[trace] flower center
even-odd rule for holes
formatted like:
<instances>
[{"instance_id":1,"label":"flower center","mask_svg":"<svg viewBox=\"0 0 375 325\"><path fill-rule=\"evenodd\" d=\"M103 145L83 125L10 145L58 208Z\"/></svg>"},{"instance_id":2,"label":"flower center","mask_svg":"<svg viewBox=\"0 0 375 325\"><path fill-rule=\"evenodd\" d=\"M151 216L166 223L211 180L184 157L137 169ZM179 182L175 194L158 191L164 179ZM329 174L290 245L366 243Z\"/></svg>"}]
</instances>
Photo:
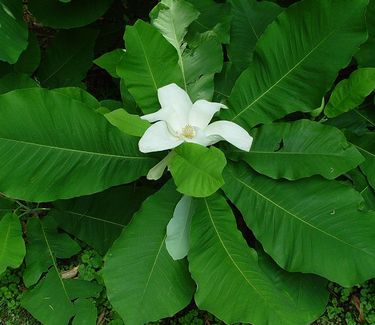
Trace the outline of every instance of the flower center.
<instances>
[{"instance_id":1,"label":"flower center","mask_svg":"<svg viewBox=\"0 0 375 325\"><path fill-rule=\"evenodd\" d=\"M182 131L181 135L186 138L191 139L195 137L196 133L194 127L188 124L188 125L185 126L182 130Z\"/></svg>"}]
</instances>

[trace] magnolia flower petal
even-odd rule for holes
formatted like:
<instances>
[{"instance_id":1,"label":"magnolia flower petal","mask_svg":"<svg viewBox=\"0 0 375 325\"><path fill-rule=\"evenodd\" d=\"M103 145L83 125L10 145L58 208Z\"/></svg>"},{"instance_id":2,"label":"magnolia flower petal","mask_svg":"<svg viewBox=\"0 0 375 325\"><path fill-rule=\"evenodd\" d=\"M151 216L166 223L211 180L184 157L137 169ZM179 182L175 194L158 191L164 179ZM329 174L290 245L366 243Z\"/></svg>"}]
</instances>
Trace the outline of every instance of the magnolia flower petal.
<instances>
[{"instance_id":1,"label":"magnolia flower petal","mask_svg":"<svg viewBox=\"0 0 375 325\"><path fill-rule=\"evenodd\" d=\"M167 121L175 130L181 128L188 123L188 116L193 104L192 103L187 92L174 83L168 85L158 89L158 96L162 109L168 110L169 115Z\"/></svg>"},{"instance_id":2,"label":"magnolia flower petal","mask_svg":"<svg viewBox=\"0 0 375 325\"><path fill-rule=\"evenodd\" d=\"M171 149L176 147L184 141L172 135L169 131L167 124L163 121L159 121L149 127L144 134L138 143L140 152L147 153L161 151Z\"/></svg>"},{"instance_id":3,"label":"magnolia flower petal","mask_svg":"<svg viewBox=\"0 0 375 325\"><path fill-rule=\"evenodd\" d=\"M187 196L183 196L176 206L174 211L173 216L167 226L167 230L166 247L171 257L175 260L179 260L187 256L190 246L190 233L191 223L192 217L195 211L195 202L192 197Z\"/></svg>"},{"instance_id":4,"label":"magnolia flower petal","mask_svg":"<svg viewBox=\"0 0 375 325\"><path fill-rule=\"evenodd\" d=\"M147 178L149 180L157 180L161 178L164 172L172 157L172 152L174 151L171 151L168 155L157 164L148 171Z\"/></svg>"},{"instance_id":5,"label":"magnolia flower petal","mask_svg":"<svg viewBox=\"0 0 375 325\"><path fill-rule=\"evenodd\" d=\"M196 134L192 139L186 138L185 139L186 142L192 143L199 144L206 147L214 143L216 143L212 141L212 138L207 136L203 130L196 128L195 127ZM220 141L219 139L218 141Z\"/></svg>"},{"instance_id":6,"label":"magnolia flower petal","mask_svg":"<svg viewBox=\"0 0 375 325\"><path fill-rule=\"evenodd\" d=\"M213 102L209 102L206 100L197 100L193 105L189 115L189 124L197 127L203 129L208 126L214 115L217 112L222 108L227 108L226 106L220 103Z\"/></svg>"},{"instance_id":7,"label":"magnolia flower petal","mask_svg":"<svg viewBox=\"0 0 375 325\"><path fill-rule=\"evenodd\" d=\"M208 145L210 145L223 140L227 141L236 147L247 152L250 151L253 139L246 130L241 127L233 122L225 121L217 121L207 126L204 131L206 135L210 140Z\"/></svg>"},{"instance_id":8,"label":"magnolia flower petal","mask_svg":"<svg viewBox=\"0 0 375 325\"><path fill-rule=\"evenodd\" d=\"M157 121L166 120L168 116L168 110L166 109L159 109L159 110L153 113L141 116L141 119L148 121L152 123Z\"/></svg>"}]
</instances>

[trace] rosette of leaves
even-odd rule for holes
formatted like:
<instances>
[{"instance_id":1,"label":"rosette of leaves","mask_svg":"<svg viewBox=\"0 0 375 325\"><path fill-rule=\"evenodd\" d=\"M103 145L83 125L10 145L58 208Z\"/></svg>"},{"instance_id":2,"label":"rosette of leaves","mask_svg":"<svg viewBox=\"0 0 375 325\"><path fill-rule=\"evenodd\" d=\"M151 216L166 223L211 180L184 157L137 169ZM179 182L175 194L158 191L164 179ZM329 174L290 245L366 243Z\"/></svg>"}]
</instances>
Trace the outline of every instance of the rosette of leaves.
<instances>
[{"instance_id":1,"label":"rosette of leaves","mask_svg":"<svg viewBox=\"0 0 375 325\"><path fill-rule=\"evenodd\" d=\"M359 68L354 57L361 58L371 42L368 38L367 0L303 0L284 8L266 1L232 0L225 2L182 0L163 0L150 12L150 22L139 21L125 30L125 49L116 49L94 60L120 83L122 102L110 100L99 102L88 93L78 88L47 89L27 86L0 95L0 192L13 199L35 202L51 202L53 208L47 217L28 219L25 280L31 288L44 273L48 275L24 296L24 306L45 324L50 324L51 314L39 310L32 297L40 300L53 293L54 323L66 324L79 314L75 304L86 306L95 289L78 290L74 296L57 271L56 258L71 256L77 249L66 232L106 254L103 276L109 300L126 324L142 324L174 315L193 301L202 309L207 310L227 323L307 325L323 314L328 297L327 280L349 287L375 277L375 161L374 73L370 65ZM174 82L187 91L192 99L220 100L230 109L221 111L219 118L238 123L254 137L254 144L248 153L224 145L208 148L186 143L175 149L168 163L172 176L168 172L156 183L142 177L167 154L141 154L137 142L150 125L139 117L159 110L157 90ZM8 234L0 245L0 267L17 267L25 254L19 219L5 206L0 223L0 234ZM167 229L176 210L184 216L174 225L179 235L172 238ZM166 248L173 246L187 251L187 258L173 259ZM39 246L43 254L41 261L34 258ZM63 297L64 305L54 303ZM340 74L342 68L350 74Z\"/></svg>"}]
</instances>

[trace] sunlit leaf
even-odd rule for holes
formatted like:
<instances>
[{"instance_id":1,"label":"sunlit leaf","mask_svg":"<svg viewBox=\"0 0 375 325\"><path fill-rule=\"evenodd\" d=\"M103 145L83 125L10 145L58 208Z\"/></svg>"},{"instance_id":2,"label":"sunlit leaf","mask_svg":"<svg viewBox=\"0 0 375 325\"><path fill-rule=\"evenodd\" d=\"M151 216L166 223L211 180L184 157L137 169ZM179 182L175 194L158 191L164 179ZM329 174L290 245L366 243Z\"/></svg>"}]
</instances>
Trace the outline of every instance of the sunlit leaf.
<instances>
[{"instance_id":1,"label":"sunlit leaf","mask_svg":"<svg viewBox=\"0 0 375 325\"><path fill-rule=\"evenodd\" d=\"M291 180L307 177L318 174L329 179L333 179L354 168L364 161L364 158L354 146L348 143L343 133L335 128L318 123L306 120L301 120L293 122L277 123L263 126L255 130L252 134L254 141L250 153L238 152L239 156L258 172L273 178L285 178Z\"/></svg>"},{"instance_id":2,"label":"sunlit leaf","mask_svg":"<svg viewBox=\"0 0 375 325\"><path fill-rule=\"evenodd\" d=\"M219 189L224 183L222 176L222 172L226 164L226 159L223 153L218 149L214 147L206 148L197 144L185 143L174 149L174 153L169 163L169 168L177 187L178 191L186 195L196 197L203 197L211 195Z\"/></svg>"},{"instance_id":3,"label":"sunlit leaf","mask_svg":"<svg viewBox=\"0 0 375 325\"><path fill-rule=\"evenodd\" d=\"M335 181L330 181L319 178L311 178L292 182L283 180L276 181L253 172L250 168L237 164L226 169L224 174L225 184L223 188L226 194L232 202L241 211L246 223L263 246L265 251L282 267L287 270L293 272L314 273L345 286L351 286L365 281L375 276L375 214L358 210L363 203L361 195L349 186Z\"/></svg>"},{"instance_id":4,"label":"sunlit leaf","mask_svg":"<svg viewBox=\"0 0 375 325\"><path fill-rule=\"evenodd\" d=\"M123 59L117 69L119 76L124 79L126 85L130 93L133 97L144 113L152 113L160 108L157 96L157 90L162 87L171 83L183 84L183 80L180 68L178 62L178 55L174 47L152 26L140 20L133 26L126 27L125 37L124 35L127 50Z\"/></svg>"},{"instance_id":5,"label":"sunlit leaf","mask_svg":"<svg viewBox=\"0 0 375 325\"><path fill-rule=\"evenodd\" d=\"M126 135L113 126L100 114L78 101L52 91L36 88L32 88L10 92L0 97L0 166L0 191L11 197L32 201L50 201L95 193L116 185L127 183L135 180L146 173L157 162L152 158L141 154L138 149L138 142L137 138Z\"/></svg>"},{"instance_id":6,"label":"sunlit leaf","mask_svg":"<svg viewBox=\"0 0 375 325\"><path fill-rule=\"evenodd\" d=\"M199 287L194 298L198 306L213 313L228 324L244 322L256 325L268 324L272 325L289 324L308 324L321 314L324 309L327 299L324 280L310 275L294 274L287 273L268 259L262 256L259 260L256 250L248 247L245 240L237 229L235 218L225 198L216 194L210 197L200 200L192 222L191 237L191 249L188 256L191 274Z\"/></svg>"}]
</instances>

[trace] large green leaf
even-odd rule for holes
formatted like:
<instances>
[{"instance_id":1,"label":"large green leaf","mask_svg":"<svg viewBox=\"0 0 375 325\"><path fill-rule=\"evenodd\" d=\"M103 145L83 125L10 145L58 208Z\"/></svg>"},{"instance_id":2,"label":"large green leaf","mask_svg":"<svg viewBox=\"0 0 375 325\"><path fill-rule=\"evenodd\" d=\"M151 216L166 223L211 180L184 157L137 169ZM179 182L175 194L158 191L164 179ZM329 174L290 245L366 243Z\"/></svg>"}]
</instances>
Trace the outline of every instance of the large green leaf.
<instances>
[{"instance_id":1,"label":"large green leaf","mask_svg":"<svg viewBox=\"0 0 375 325\"><path fill-rule=\"evenodd\" d=\"M25 308L37 319L45 325L66 325L70 324L70 319L74 316L73 324L77 324L95 325L96 313L93 316L88 309L86 304L91 301L84 298L95 297L102 289L102 287L93 282L76 279L70 279L64 280L62 279L56 264L49 270L46 277L41 281L31 290L26 292L23 296L20 304ZM82 323L82 317L87 316L86 320L91 322ZM76 300L74 306L72 300ZM83 304L87 307L83 309Z\"/></svg>"},{"instance_id":2,"label":"large green leaf","mask_svg":"<svg viewBox=\"0 0 375 325\"><path fill-rule=\"evenodd\" d=\"M191 231L191 248L188 256L191 274L199 287L194 298L198 306L213 313L228 324L239 322L251 323L255 325L305 324L309 323L319 316L324 309L327 299L327 293L325 289L325 281L315 276L296 274L289 274L278 267L270 261L263 258L259 262L256 251L248 247L245 240L237 229L235 218L225 198L216 194L208 198L201 199L194 216Z\"/></svg>"},{"instance_id":3,"label":"large green leaf","mask_svg":"<svg viewBox=\"0 0 375 325\"><path fill-rule=\"evenodd\" d=\"M57 265L56 257L64 258L68 258L80 251L80 246L76 243L65 234L61 234L57 232L56 223L50 216L42 220L35 218L30 219L27 225L28 243L26 259L26 269L24 275L24 282L28 286L36 283L41 274L48 271L47 276L43 279L33 288L25 293L21 301L22 306L28 310L34 317L46 325L67 325L72 317L80 311L74 307L71 301L80 298L87 298L95 296L102 290L102 287L94 282L89 282L77 279L69 279L63 280Z\"/></svg>"},{"instance_id":4,"label":"large green leaf","mask_svg":"<svg viewBox=\"0 0 375 325\"><path fill-rule=\"evenodd\" d=\"M125 110L120 108L113 111L105 114L106 119L113 125L120 129L123 132L130 135L138 137L142 137L142 136L150 125L148 121L142 119L137 115L130 114Z\"/></svg>"},{"instance_id":5,"label":"large green leaf","mask_svg":"<svg viewBox=\"0 0 375 325\"><path fill-rule=\"evenodd\" d=\"M150 15L152 19L152 23L176 49L179 55L181 61L183 49L181 47L183 40L187 32L187 29L192 22L197 19L200 13L196 10L192 4L184 0L162 0L152 11Z\"/></svg>"},{"instance_id":6,"label":"large green leaf","mask_svg":"<svg viewBox=\"0 0 375 325\"><path fill-rule=\"evenodd\" d=\"M208 39L201 42L193 47L189 47L184 40L188 27L199 17L199 12L188 2L184 0L163 0L151 13L152 23L176 49L178 54L180 67L183 79L184 88L187 90L192 100L203 99L211 100L213 93L213 74L221 71L223 62L222 47L216 39Z\"/></svg>"},{"instance_id":7,"label":"large green leaf","mask_svg":"<svg viewBox=\"0 0 375 325\"><path fill-rule=\"evenodd\" d=\"M375 112L372 107L361 109L355 109L348 112L340 115L334 118L328 119L323 123L326 125L330 125L340 129L345 133L349 132L354 134L361 135L366 133L373 127L375 127Z\"/></svg>"},{"instance_id":8,"label":"large green leaf","mask_svg":"<svg viewBox=\"0 0 375 325\"><path fill-rule=\"evenodd\" d=\"M76 311L76 315L72 323L72 325L96 325L97 323L97 313L98 313L97 309L95 305L95 302L88 299L78 299L74 302L74 306Z\"/></svg>"},{"instance_id":9,"label":"large green leaf","mask_svg":"<svg viewBox=\"0 0 375 325\"><path fill-rule=\"evenodd\" d=\"M339 70L348 64L352 56L366 39L365 20L365 11L368 0L304 0L293 5L283 12L278 17L267 29L260 38L257 44L252 64L245 70L236 83L230 97L230 109L222 112L223 118L240 124L245 127L250 128L258 124L271 122L295 111L311 111L320 105L323 97L334 81Z\"/></svg>"},{"instance_id":10,"label":"large green leaf","mask_svg":"<svg viewBox=\"0 0 375 325\"><path fill-rule=\"evenodd\" d=\"M179 64L181 68L184 87L187 91L187 83L185 63L182 57L184 50L182 47L183 40L187 32L188 26L199 16L199 12L188 2L184 0L164 0L156 6L150 15L153 18L152 23L175 48L178 54L179 60Z\"/></svg>"},{"instance_id":11,"label":"large green leaf","mask_svg":"<svg viewBox=\"0 0 375 325\"><path fill-rule=\"evenodd\" d=\"M117 49L110 52L104 54L98 58L94 60L94 63L100 67L106 70L111 76L115 78L119 78L119 77L117 73L117 67L123 58L125 53L125 49Z\"/></svg>"},{"instance_id":12,"label":"large green leaf","mask_svg":"<svg viewBox=\"0 0 375 325\"><path fill-rule=\"evenodd\" d=\"M230 59L238 69L242 71L248 67L253 58L253 53L257 42L266 28L276 17L283 9L276 4L266 1L259 2L255 0L232 0L230 1L232 8L232 18L230 38L230 43L228 47L228 55Z\"/></svg>"},{"instance_id":13,"label":"large green leaf","mask_svg":"<svg viewBox=\"0 0 375 325\"><path fill-rule=\"evenodd\" d=\"M64 283L59 274L57 267L56 266L50 270L50 271L44 280L39 283L34 289L25 293L22 298L21 303L22 306L37 319L45 325L67 325L69 321L74 315L75 311Z\"/></svg>"},{"instance_id":14,"label":"large green leaf","mask_svg":"<svg viewBox=\"0 0 375 325\"><path fill-rule=\"evenodd\" d=\"M218 149L214 147L206 148L200 145L191 143L185 143L174 149L173 154L168 166L172 175L178 191L186 195L196 197L203 197L211 195L219 189L224 183L222 176L222 172L226 164L226 159L224 154Z\"/></svg>"},{"instance_id":15,"label":"large green leaf","mask_svg":"<svg viewBox=\"0 0 375 325\"><path fill-rule=\"evenodd\" d=\"M214 74L219 72L222 70L223 62L223 53L221 44L215 39L209 39L200 43L196 48L190 49L186 49L183 55L184 66L186 79L188 84L187 89L190 96L193 101L200 99L205 99L211 101L214 93Z\"/></svg>"},{"instance_id":16,"label":"large green leaf","mask_svg":"<svg viewBox=\"0 0 375 325\"><path fill-rule=\"evenodd\" d=\"M7 198L3 197L0 194L0 219L8 213L12 212L15 208L16 205L14 201Z\"/></svg>"},{"instance_id":17,"label":"large green leaf","mask_svg":"<svg viewBox=\"0 0 375 325\"><path fill-rule=\"evenodd\" d=\"M358 62L361 67L375 67L375 57L374 53L375 43L375 0L370 0L366 14L366 21L368 32L368 38L367 42L362 45L359 52L355 56Z\"/></svg>"},{"instance_id":18,"label":"large green leaf","mask_svg":"<svg viewBox=\"0 0 375 325\"><path fill-rule=\"evenodd\" d=\"M22 235L22 230L20 222L18 217L14 214L9 212L5 216L1 218L0 223L0 239L1 237L0 246L0 275L5 271L7 267L16 268L20 266L24 258L26 252L25 249L25 244Z\"/></svg>"},{"instance_id":19,"label":"large green leaf","mask_svg":"<svg viewBox=\"0 0 375 325\"><path fill-rule=\"evenodd\" d=\"M152 192L150 189L142 187L137 188L129 184L128 186L116 187L95 195L82 197L69 200L59 201L54 204L56 208L51 211L50 216L54 217L61 228L70 233L91 246L100 253L104 255L111 246L114 241L120 234L125 226L130 220L134 212L136 212L145 198Z\"/></svg>"},{"instance_id":20,"label":"large green leaf","mask_svg":"<svg viewBox=\"0 0 375 325\"><path fill-rule=\"evenodd\" d=\"M17 62L13 66L14 71L19 73L23 73L31 75L33 74L39 65L41 57L40 49L38 40L35 34L29 31L28 41L28 45L26 49L21 54Z\"/></svg>"},{"instance_id":21,"label":"large green leaf","mask_svg":"<svg viewBox=\"0 0 375 325\"><path fill-rule=\"evenodd\" d=\"M355 147L347 142L343 133L336 128L307 120L299 120L299 121L287 123L277 123L263 126L255 130L252 134L254 140L250 153L238 152L240 157L258 172L273 178L284 178L293 180L319 174L328 179L333 179L359 165L364 159Z\"/></svg>"},{"instance_id":22,"label":"large green leaf","mask_svg":"<svg viewBox=\"0 0 375 325\"><path fill-rule=\"evenodd\" d=\"M66 96L74 100L84 104L94 110L98 110L101 106L100 102L92 95L88 92L81 88L77 87L64 87L62 88L56 88L52 91L65 96Z\"/></svg>"},{"instance_id":23,"label":"large green leaf","mask_svg":"<svg viewBox=\"0 0 375 325\"><path fill-rule=\"evenodd\" d=\"M363 155L366 159L364 163L360 166L362 170L367 177L370 184L375 191L375 133L368 133L360 137L351 136L350 140L357 148Z\"/></svg>"},{"instance_id":24,"label":"large green leaf","mask_svg":"<svg viewBox=\"0 0 375 325\"><path fill-rule=\"evenodd\" d=\"M99 18L103 15L110 6L113 0L83 0L65 1L66 3L54 0L49 1L39 0L28 0L28 7L34 16L46 26L57 28L71 28L85 26Z\"/></svg>"},{"instance_id":25,"label":"large green leaf","mask_svg":"<svg viewBox=\"0 0 375 325\"><path fill-rule=\"evenodd\" d=\"M121 78L124 78L125 83L130 93L134 98L144 113L152 113L160 108L157 96L157 89L169 84L174 83L181 85L183 84L181 72L178 62L178 55L174 47L152 26L140 20L133 26L127 26L125 34L126 52L123 59L118 66L117 72Z\"/></svg>"},{"instance_id":26,"label":"large green leaf","mask_svg":"<svg viewBox=\"0 0 375 325\"><path fill-rule=\"evenodd\" d=\"M375 68L363 68L355 71L350 75L349 79L345 79L340 82L335 88L325 109L325 113L329 118L335 117L339 115L355 108L359 106L365 99L369 94L375 90Z\"/></svg>"},{"instance_id":27,"label":"large green leaf","mask_svg":"<svg viewBox=\"0 0 375 325\"><path fill-rule=\"evenodd\" d=\"M26 268L23 275L23 279L26 286L29 287L37 282L43 273L47 271L49 267L56 264L55 257L62 258L69 258L80 251L80 246L65 233L58 233L57 228L57 224L51 217L47 217L42 221L37 218L30 218L27 224L27 243Z\"/></svg>"},{"instance_id":28,"label":"large green leaf","mask_svg":"<svg viewBox=\"0 0 375 325\"><path fill-rule=\"evenodd\" d=\"M229 198L241 212L246 222L265 249L282 268L294 272L314 273L345 286L351 286L362 282L375 276L375 213L359 212L359 208L363 201L361 195L352 188L335 181L324 180L316 177L292 182L283 180L276 181L256 173L243 165L239 164L228 168L224 172L225 183L223 189Z\"/></svg>"},{"instance_id":29,"label":"large green leaf","mask_svg":"<svg viewBox=\"0 0 375 325\"><path fill-rule=\"evenodd\" d=\"M78 29L80 30L61 31L51 43L46 52L46 54L41 63L37 73L39 81L44 87L53 88L69 86L78 86L84 77L91 66L94 55L94 47L98 32L90 29ZM66 49L69 49L69 55L67 55Z\"/></svg>"},{"instance_id":30,"label":"large green leaf","mask_svg":"<svg viewBox=\"0 0 375 325\"><path fill-rule=\"evenodd\" d=\"M189 43L192 45L196 45L207 39L215 38L220 41L220 43L228 44L230 39L229 33L231 20L230 7L229 3L218 3L213 0L188 0L200 13L198 19L191 24L187 38Z\"/></svg>"},{"instance_id":31,"label":"large green leaf","mask_svg":"<svg viewBox=\"0 0 375 325\"><path fill-rule=\"evenodd\" d=\"M35 87L39 87L39 84L33 79L29 76L25 74L15 73L10 73L0 78L0 94L3 94L11 91L17 89L31 88Z\"/></svg>"},{"instance_id":32,"label":"large green leaf","mask_svg":"<svg viewBox=\"0 0 375 325\"><path fill-rule=\"evenodd\" d=\"M368 182L367 178L364 175L360 170L361 169L357 168L349 173L349 177L350 177L353 183L354 188L358 191L359 191L362 196L363 197L365 202L365 206L368 210L372 210L375 211L375 192L371 187Z\"/></svg>"},{"instance_id":33,"label":"large green leaf","mask_svg":"<svg viewBox=\"0 0 375 325\"><path fill-rule=\"evenodd\" d=\"M129 225L115 243L107 255L103 272L103 276L107 289L109 299L114 308L121 316L126 324L133 325L143 324L149 321L155 321L165 317L173 315L190 303L194 290L194 286L190 277L185 260L174 261L168 253L165 245L167 224L172 217L174 209L181 195L176 192L172 184L168 183L158 192L146 200Z\"/></svg>"},{"instance_id":34,"label":"large green leaf","mask_svg":"<svg viewBox=\"0 0 375 325\"><path fill-rule=\"evenodd\" d=\"M223 68L221 72L215 76L215 88L214 101L219 102L226 102L229 97L233 87L240 74L240 73L235 67L232 62L224 62Z\"/></svg>"},{"instance_id":35,"label":"large green leaf","mask_svg":"<svg viewBox=\"0 0 375 325\"><path fill-rule=\"evenodd\" d=\"M157 162L153 159L145 156L139 152L136 138L128 136L109 124L103 116L89 108L82 103L55 92L37 88L33 88L10 92L0 97L0 165L0 191L11 197L32 201L50 201L90 194L101 191L112 186L133 181L146 173Z\"/></svg>"},{"instance_id":36,"label":"large green leaf","mask_svg":"<svg viewBox=\"0 0 375 325\"><path fill-rule=\"evenodd\" d=\"M28 42L28 31L26 23L22 20L22 1L17 1L4 0L0 2L0 45L1 43L0 51L0 61L6 61L12 64L16 63L22 52L26 49Z\"/></svg>"}]
</instances>

